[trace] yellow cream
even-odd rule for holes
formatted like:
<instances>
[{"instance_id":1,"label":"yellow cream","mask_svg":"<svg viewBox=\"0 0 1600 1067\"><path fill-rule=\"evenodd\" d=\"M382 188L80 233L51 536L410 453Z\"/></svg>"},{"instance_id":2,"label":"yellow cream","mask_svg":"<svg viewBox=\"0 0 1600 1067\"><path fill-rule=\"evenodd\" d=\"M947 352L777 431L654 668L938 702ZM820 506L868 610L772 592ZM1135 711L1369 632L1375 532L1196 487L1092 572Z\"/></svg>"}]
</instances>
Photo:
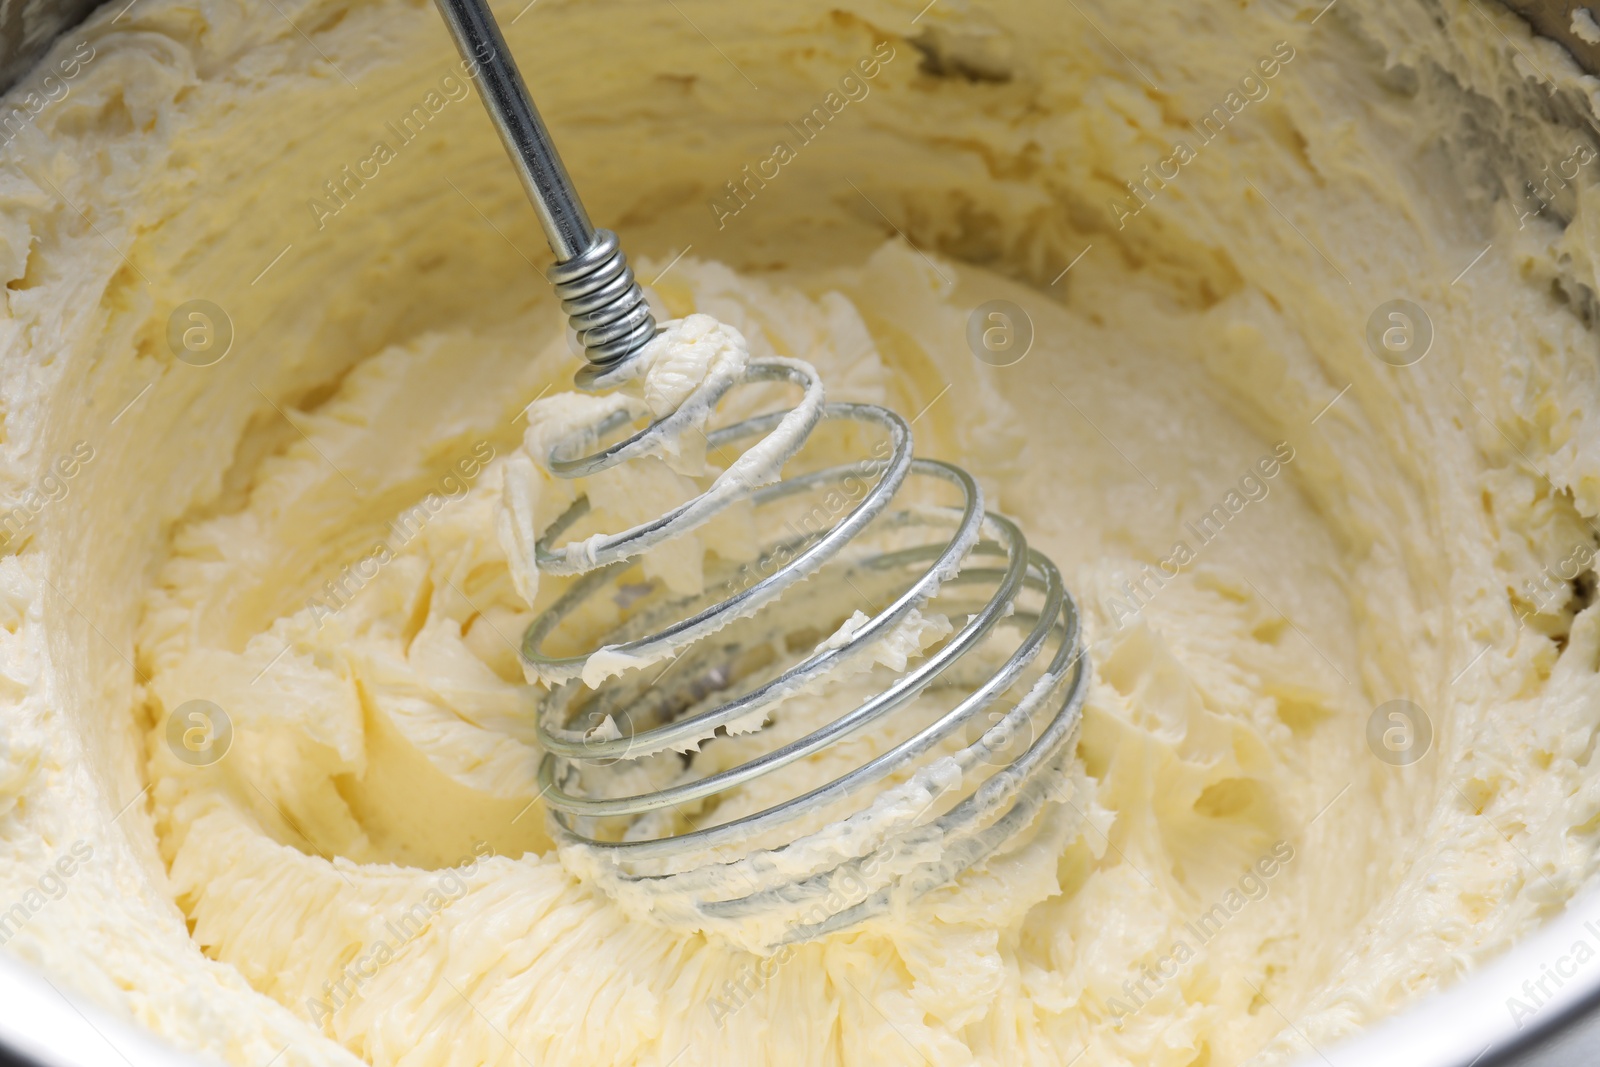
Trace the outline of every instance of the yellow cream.
<instances>
[{"instance_id":1,"label":"yellow cream","mask_svg":"<svg viewBox=\"0 0 1600 1067\"><path fill-rule=\"evenodd\" d=\"M624 907L557 854L547 833L520 632L560 586L527 566L531 538L567 500L529 457L552 423L582 415L538 229L435 13L423 3L310 0L246 9L222 0L143 0L98 14L7 98L28 113L0 160L0 268L7 277L0 450L0 939L54 982L190 1051L234 1064L1126 1064L1284 1063L1326 1047L1490 959L1593 881L1600 802L1593 751L1600 621L1592 605L1600 470L1593 332L1597 231L1587 82L1554 47L1473 0L1413 4L928 4L507 3L498 13L593 216L620 233L665 318L705 314L739 331L753 357L794 356L819 368L831 399L882 403L913 419L919 453L961 463L1061 568L1084 610L1094 673L1075 770L1037 834L901 915L761 957ZM610 485L609 515L624 526L683 498L682 473L659 461ZM738 528L706 528L663 577L745 544ZM1032 330L1026 357L969 344L969 326L1021 328ZM820 776L871 757L871 734L812 769ZM644 402L670 409L684 389L664 376Z\"/></svg>"}]
</instances>

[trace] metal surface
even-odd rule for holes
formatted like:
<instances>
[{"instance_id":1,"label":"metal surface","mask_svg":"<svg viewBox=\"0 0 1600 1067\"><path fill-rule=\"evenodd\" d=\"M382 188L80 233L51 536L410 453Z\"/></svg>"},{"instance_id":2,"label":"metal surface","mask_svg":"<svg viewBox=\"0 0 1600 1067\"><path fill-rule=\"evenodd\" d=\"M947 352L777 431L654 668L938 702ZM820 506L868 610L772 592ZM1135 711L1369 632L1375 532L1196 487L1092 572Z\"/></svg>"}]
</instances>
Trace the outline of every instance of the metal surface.
<instances>
[{"instance_id":1,"label":"metal surface","mask_svg":"<svg viewBox=\"0 0 1600 1067\"><path fill-rule=\"evenodd\" d=\"M1535 31L1564 45L1583 68L1592 74L1600 69L1600 2L1591 0L1505 0L1506 6L1526 19ZM1595 38L1586 41L1585 36Z\"/></svg>"},{"instance_id":2,"label":"metal surface","mask_svg":"<svg viewBox=\"0 0 1600 1067\"><path fill-rule=\"evenodd\" d=\"M511 53L488 6L480 0L437 0L437 5L465 62L476 64L484 103L544 230L549 246L559 262L570 260L587 250L594 241L594 230L555 147L525 85Z\"/></svg>"},{"instance_id":3,"label":"metal surface","mask_svg":"<svg viewBox=\"0 0 1600 1067\"><path fill-rule=\"evenodd\" d=\"M1600 1062L1600 961L1592 961L1519 1027L1511 1018L1507 1001L1523 995L1523 983L1537 979L1581 941L1600 947L1600 895L1581 899L1493 963L1349 1042L1307 1053L1304 1067L1589 1067ZM30 969L0 951L0 1067L198 1067L199 1062L85 1004L76 1004ZM35 64L56 36L78 23L99 5L93 0L0 0L0 88L8 88ZM1572 33L1572 11L1587 5L1564 0L1509 0L1508 6L1522 14L1537 31L1564 44L1587 70L1600 70L1600 45L1592 45Z\"/></svg>"},{"instance_id":4,"label":"metal surface","mask_svg":"<svg viewBox=\"0 0 1600 1067\"><path fill-rule=\"evenodd\" d=\"M81 1001L70 987L47 980L4 952L0 952L0 1067L202 1067L200 1061L190 1059L145 1030L120 1019L112 1018L88 1001Z\"/></svg>"},{"instance_id":5,"label":"metal surface","mask_svg":"<svg viewBox=\"0 0 1600 1067\"><path fill-rule=\"evenodd\" d=\"M99 0L57 0L50 2L35 0L0 0L0 89L8 88L29 71L62 32L78 24L99 6Z\"/></svg>"},{"instance_id":6,"label":"metal surface","mask_svg":"<svg viewBox=\"0 0 1600 1067\"><path fill-rule=\"evenodd\" d=\"M582 388L603 388L607 374L620 370L630 356L641 349L657 332L654 317L613 232L601 228L589 248L575 258L552 266L548 276L590 365L579 372L578 383Z\"/></svg>"},{"instance_id":7,"label":"metal surface","mask_svg":"<svg viewBox=\"0 0 1600 1067\"><path fill-rule=\"evenodd\" d=\"M485 0L435 0L464 61L476 67L483 102L539 220L557 262L548 275L590 364L612 371L654 336L655 321L612 232L594 229L551 138L533 102L512 55ZM591 388L603 383L592 370L579 383Z\"/></svg>"},{"instance_id":8,"label":"metal surface","mask_svg":"<svg viewBox=\"0 0 1600 1067\"><path fill-rule=\"evenodd\" d=\"M799 406L712 431L706 448L724 457L750 438L780 445L754 463L734 458L702 496L632 530L582 539L572 549L551 547L590 511L582 496L550 527L536 548L543 573L586 575L532 623L524 639L523 657L555 685L540 709L541 791L562 839L603 853L598 880L608 889L678 896L712 919L759 913L785 930L770 946L839 929L949 881L1031 824L1059 781L1062 756L1078 729L1089 674L1074 604L1054 564L1032 549L1014 523L984 511L980 487L964 470L913 457L911 428L896 414L875 405L827 404L812 367L775 358L701 387L676 413L604 450L579 458L571 451L624 429L639 411L628 406L555 444L546 465L560 477L589 476L660 449L705 416L735 386L786 380L806 393ZM829 494L844 502L812 528L766 548L760 559L707 579L704 595L661 595L603 640L605 652L645 664L674 659L674 680L666 686L638 677L592 687L575 679L597 651L556 657L543 651L546 640L604 596L628 595L632 560L687 534L741 501L761 510ZM678 754L719 744L718 732L755 734L777 719L782 701L860 671L929 604L964 625L922 655L911 657L893 684L809 733L731 766L712 751L710 773ZM672 827L663 808L683 812L876 727L940 685L965 695L953 706L863 765L762 810L689 829ZM887 437L887 457L776 478L816 427L847 422ZM887 780L915 773L911 786L930 789L935 799L891 818L868 813ZM910 476L955 488L964 501L960 507L887 509ZM936 781L935 750L962 730L967 744L951 757L962 774L949 796ZM843 822L853 827L848 857L822 846L808 864L792 862ZM810 632L792 654L750 668L747 655ZM838 627L864 603L876 613L842 637ZM946 589L989 591L950 602Z\"/></svg>"},{"instance_id":9,"label":"metal surface","mask_svg":"<svg viewBox=\"0 0 1600 1067\"><path fill-rule=\"evenodd\" d=\"M735 384L785 379L806 388L806 401L794 411L724 429L709 440L717 450L747 436L775 432L792 444L771 471L794 455L821 419L874 423L890 431L894 454L862 504L825 534L780 547L789 554L767 576L655 634L611 645L609 651L637 657L677 655L732 623L752 615L827 565L881 515L910 471L956 484L967 500L955 534L940 554L880 553L860 566L886 573L925 563L925 573L853 637L807 658L732 702L608 739L569 728L590 706L569 707L578 688L571 680L553 690L540 721L542 792L565 838L611 852L617 879L671 890L680 883L703 883L710 868L726 866L718 850L791 825L901 773L1019 684L1053 635L1058 648L1043 681L957 756L968 780L1025 726L1032 746L1003 760L982 788L948 811L878 828L872 851L803 872L814 888L844 868L902 848L910 834L926 849L936 838L949 859L918 867L931 889L1002 846L1045 802L1037 776L1059 773L1058 756L1077 729L1087 676L1074 605L1052 563L1029 549L1019 529L998 516L984 516L977 484L958 468L912 459L910 428L886 409L855 405L822 406L822 388L805 364L775 360L752 364L742 383L727 381L609 450L577 461L554 450L551 470L568 478L595 474L638 456L678 450L677 437ZM578 384L602 388L655 333L655 322L612 232L594 231L485 0L436 0L464 61L477 65L487 108L559 261L549 275L591 366ZM750 720L760 723L786 696L856 665L934 597L941 583L955 584L996 573L1002 577L994 595L963 629L890 690L806 737L733 768L643 793L599 796L587 791L619 761L643 761ZM690 832L609 842L595 836L603 819L632 819L720 795L844 740L914 700L1009 617L1034 623L1015 651L957 708L868 764L818 789L756 814ZM524 657L547 672L580 672L589 657L550 658L541 651L545 638L636 557L697 528L741 500L760 506L847 478L856 468L841 467L757 489L758 478L735 462L698 498L634 530L589 540L580 554L553 551L548 543L589 512L584 497L540 541L538 563L546 574L592 574L535 621L524 640ZM811 891L771 871L752 875L734 896L706 897L704 905L727 913L783 898L788 906ZM812 935L883 909L894 887L879 879L867 891L792 928ZM1001 544L1007 570L957 572L975 551L984 524ZM1032 616L1015 612L1024 588L1043 594L1044 605ZM581 436L598 439L621 425L610 418ZM634 723L633 709L619 704L607 722ZM1057 698L1052 719L1040 730L1034 714ZM704 682L688 671L678 688Z\"/></svg>"},{"instance_id":10,"label":"metal surface","mask_svg":"<svg viewBox=\"0 0 1600 1067\"><path fill-rule=\"evenodd\" d=\"M1568 908L1481 969L1446 990L1432 994L1399 1015L1382 1022L1347 1042L1310 1052L1297 1067L1593 1067L1600 1062L1600 952L1600 892L1591 892L1572 901Z\"/></svg>"}]
</instances>

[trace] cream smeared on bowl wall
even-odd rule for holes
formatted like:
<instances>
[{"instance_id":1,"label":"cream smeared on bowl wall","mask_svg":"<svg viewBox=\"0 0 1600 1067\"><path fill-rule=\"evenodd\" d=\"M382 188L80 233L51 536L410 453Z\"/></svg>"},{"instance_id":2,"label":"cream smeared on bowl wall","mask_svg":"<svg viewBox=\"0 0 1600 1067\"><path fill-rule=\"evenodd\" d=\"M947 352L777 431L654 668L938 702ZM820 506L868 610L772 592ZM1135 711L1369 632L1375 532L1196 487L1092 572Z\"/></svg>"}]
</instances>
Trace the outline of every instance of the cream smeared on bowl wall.
<instances>
[{"instance_id":1,"label":"cream smeared on bowl wall","mask_svg":"<svg viewBox=\"0 0 1600 1067\"><path fill-rule=\"evenodd\" d=\"M1097 675L1058 832L932 896L916 923L875 924L762 959L631 916L549 852L516 640L530 613L495 521L530 402L566 388L575 363L534 266L546 258L530 213L479 109L449 102L330 218L306 205L458 64L424 3L282 2L282 15L215 0L143 0L64 39L49 64L91 46L70 93L38 113L0 167L0 269L8 280L0 386L7 509L81 441L95 456L0 558L0 905L21 900L73 841L93 848L62 898L21 926L5 947L86 997L195 1051L232 1062L759 1063L1084 1063L1286 1062L1399 1009L1530 931L1593 879L1600 787L1589 766L1600 646L1590 571L1530 602L1523 586L1594 540L1597 477L1591 185L1529 217L1523 186L1588 135L1549 117L1588 92L1564 57L1510 18L1470 4L1049 5L753 5L540 3L510 27L511 41L595 216L620 230L668 317L705 313L740 330L753 353L814 361L834 398L885 402L916 421L919 452L958 460L1064 569L1087 614ZM730 220L707 210L811 102L886 42L896 58ZM1281 441L1294 460L1131 617L1117 605ZM989 367L965 343L972 310L1001 298L1027 311L1035 341L1020 363ZM234 737L216 763L185 762L167 743L166 717L197 698L226 711ZM225 358L197 367L167 344L169 316L195 299L213 302L234 332ZM1368 319L1400 299L1422 310L1435 335L1425 358L1407 365L1367 346ZM1428 715L1432 744L1411 762L1384 760L1367 742L1372 715L1402 699ZM468 456L483 469L404 544L385 536ZM1220 101L1229 122L1170 179L1157 168ZM1246 107L1226 102L1282 42L1294 53ZM308 607L348 564L363 580L331 614ZM427 920L400 944L388 928L422 903ZM613 54L604 65L570 43L600 36ZM462 892L426 905L452 867Z\"/></svg>"}]
</instances>

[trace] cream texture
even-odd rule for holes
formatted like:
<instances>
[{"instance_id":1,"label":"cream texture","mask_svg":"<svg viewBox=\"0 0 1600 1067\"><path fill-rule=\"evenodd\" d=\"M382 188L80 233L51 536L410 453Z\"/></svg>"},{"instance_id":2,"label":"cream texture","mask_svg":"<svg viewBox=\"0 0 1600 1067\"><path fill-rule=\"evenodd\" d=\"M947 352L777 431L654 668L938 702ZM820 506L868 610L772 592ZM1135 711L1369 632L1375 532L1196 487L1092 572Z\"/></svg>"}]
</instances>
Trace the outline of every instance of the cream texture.
<instances>
[{"instance_id":1,"label":"cream texture","mask_svg":"<svg viewBox=\"0 0 1600 1067\"><path fill-rule=\"evenodd\" d=\"M1152 4L863 0L843 5L544 1L499 12L593 216L619 231L661 311L709 348L630 399L579 400L536 226L431 6L416 0L144 0L102 11L50 57L93 56L51 90L37 73L8 97L42 102L0 160L0 403L6 540L0 562L0 903L5 949L99 1007L145 1025L181 1050L231 1064L1061 1064L1171 1067L1295 1061L1467 974L1594 882L1600 778L1590 767L1600 708L1600 609L1590 605L1600 496L1600 376L1592 327L1600 242L1588 80L1514 18L1476 0ZM1070 789L1024 847L924 899L914 912L762 958L631 914L564 864L546 833L520 632L562 584L531 567L532 537L568 500L532 459L557 424L622 404L664 412L692 392L699 367L737 358L707 321L737 329L752 357L805 359L835 399L880 402L914 419L919 453L960 462L1063 570L1084 608L1095 671ZM619 529L681 499L696 455L651 458L595 498ZM1003 369L976 361L966 339L972 309L998 298L1026 308L1035 334L1027 358ZM1365 340L1374 310L1401 298L1424 308L1433 329L1427 357L1405 368L1378 359ZM1367 746L1373 709L1400 698L1426 710L1434 736L1425 758L1393 767ZM226 310L233 346L211 367L175 359L167 320L197 298ZM168 718L197 698L227 711L232 746L210 766L177 759ZM740 530L704 527L662 577L740 548ZM834 765L870 756L864 735Z\"/></svg>"}]
</instances>

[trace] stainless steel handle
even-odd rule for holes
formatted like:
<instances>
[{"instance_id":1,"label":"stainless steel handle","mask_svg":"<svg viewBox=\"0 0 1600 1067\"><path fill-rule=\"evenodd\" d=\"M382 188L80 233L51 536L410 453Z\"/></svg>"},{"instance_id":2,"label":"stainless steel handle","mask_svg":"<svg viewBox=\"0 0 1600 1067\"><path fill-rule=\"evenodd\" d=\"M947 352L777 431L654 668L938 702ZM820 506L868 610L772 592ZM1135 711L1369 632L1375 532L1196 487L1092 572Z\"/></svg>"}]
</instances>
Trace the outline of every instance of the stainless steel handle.
<instances>
[{"instance_id":1,"label":"stainless steel handle","mask_svg":"<svg viewBox=\"0 0 1600 1067\"><path fill-rule=\"evenodd\" d=\"M558 261L572 260L590 248L596 238L594 229L485 0L435 0L464 61L476 65L484 103L530 201L534 205L550 247Z\"/></svg>"},{"instance_id":2,"label":"stainless steel handle","mask_svg":"<svg viewBox=\"0 0 1600 1067\"><path fill-rule=\"evenodd\" d=\"M548 275L589 364L577 375L580 388L603 389L626 362L655 336L657 324L614 233L594 229L485 0L435 0L464 61L475 66L482 99L539 220L557 262Z\"/></svg>"}]
</instances>

